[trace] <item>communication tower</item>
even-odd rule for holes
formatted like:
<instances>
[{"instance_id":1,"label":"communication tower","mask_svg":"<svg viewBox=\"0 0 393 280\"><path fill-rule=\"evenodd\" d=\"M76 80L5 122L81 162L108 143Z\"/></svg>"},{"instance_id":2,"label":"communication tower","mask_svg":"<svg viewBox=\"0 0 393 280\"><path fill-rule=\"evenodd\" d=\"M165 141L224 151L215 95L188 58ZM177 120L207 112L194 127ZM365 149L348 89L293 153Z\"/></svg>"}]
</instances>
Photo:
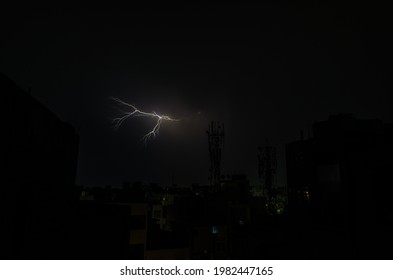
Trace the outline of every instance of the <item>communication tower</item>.
<instances>
[{"instance_id":1,"label":"communication tower","mask_svg":"<svg viewBox=\"0 0 393 280\"><path fill-rule=\"evenodd\" d=\"M209 126L209 128L206 132L208 136L208 144L210 160L210 175L209 177L210 185L218 189L220 185L221 165L221 160L222 150L224 142L224 125L218 122L212 121Z\"/></svg>"}]
</instances>

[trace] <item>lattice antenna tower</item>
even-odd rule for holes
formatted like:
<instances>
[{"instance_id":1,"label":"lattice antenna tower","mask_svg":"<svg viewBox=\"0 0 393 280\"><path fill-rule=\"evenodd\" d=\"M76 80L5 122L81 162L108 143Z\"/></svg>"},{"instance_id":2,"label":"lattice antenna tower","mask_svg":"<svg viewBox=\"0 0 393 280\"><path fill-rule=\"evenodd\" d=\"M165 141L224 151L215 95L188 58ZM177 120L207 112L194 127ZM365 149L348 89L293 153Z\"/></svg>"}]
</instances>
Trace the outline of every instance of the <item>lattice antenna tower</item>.
<instances>
[{"instance_id":1,"label":"lattice antenna tower","mask_svg":"<svg viewBox=\"0 0 393 280\"><path fill-rule=\"evenodd\" d=\"M262 147L258 147L258 175L262 191L265 196L269 197L273 188L276 186L277 159L276 156L276 147L270 146L267 142L267 145Z\"/></svg>"},{"instance_id":2,"label":"lattice antenna tower","mask_svg":"<svg viewBox=\"0 0 393 280\"><path fill-rule=\"evenodd\" d=\"M206 132L208 136L208 145L210 160L210 166L209 173L210 173L209 177L210 185L214 187L219 188L220 184L221 166L221 162L222 150L224 143L224 124L218 122L212 121L209 126L209 128Z\"/></svg>"}]
</instances>

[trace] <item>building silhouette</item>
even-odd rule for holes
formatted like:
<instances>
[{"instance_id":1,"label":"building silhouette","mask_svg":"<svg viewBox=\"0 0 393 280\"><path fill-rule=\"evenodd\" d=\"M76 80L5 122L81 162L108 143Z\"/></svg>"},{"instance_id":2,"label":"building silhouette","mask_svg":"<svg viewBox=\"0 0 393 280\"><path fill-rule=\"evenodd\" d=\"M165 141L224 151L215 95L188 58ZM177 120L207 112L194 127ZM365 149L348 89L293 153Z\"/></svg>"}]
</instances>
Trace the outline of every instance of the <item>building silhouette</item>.
<instances>
[{"instance_id":1,"label":"building silhouette","mask_svg":"<svg viewBox=\"0 0 393 280\"><path fill-rule=\"evenodd\" d=\"M331 116L327 121L318 122L313 125L313 137L296 141L286 145L287 176L289 192L289 211L293 217L303 218L303 226L314 233L303 241L313 248L316 257L349 258L381 258L392 248L392 213L393 181L391 176L393 169L392 124L385 124L379 120L360 120L349 114Z\"/></svg>"},{"instance_id":2,"label":"building silhouette","mask_svg":"<svg viewBox=\"0 0 393 280\"><path fill-rule=\"evenodd\" d=\"M64 242L58 242L67 232L67 224L71 222L67 213L72 212L71 201L75 200L76 191L75 186L79 138L72 127L61 120L27 92L22 89L0 72L0 91L2 95L1 110L3 114L2 122L3 132L2 143L1 172L2 186L0 190L2 225L0 244L0 255L4 258L28 258L33 257L52 258L61 252Z\"/></svg>"}]
</instances>

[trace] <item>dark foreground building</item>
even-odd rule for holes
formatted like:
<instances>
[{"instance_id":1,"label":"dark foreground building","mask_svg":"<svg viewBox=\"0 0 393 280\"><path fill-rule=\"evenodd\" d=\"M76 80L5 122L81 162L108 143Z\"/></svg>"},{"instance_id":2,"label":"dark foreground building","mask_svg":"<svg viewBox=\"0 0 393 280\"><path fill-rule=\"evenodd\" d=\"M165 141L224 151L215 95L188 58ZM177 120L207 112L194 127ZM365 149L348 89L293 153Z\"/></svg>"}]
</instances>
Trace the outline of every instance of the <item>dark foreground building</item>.
<instances>
[{"instance_id":1,"label":"dark foreground building","mask_svg":"<svg viewBox=\"0 0 393 280\"><path fill-rule=\"evenodd\" d=\"M286 145L287 174L289 193L289 212L294 220L294 224L301 228L293 232L299 232L293 241L303 245L303 251L306 257L340 259L345 258L380 259L390 255L393 248L393 140L393 126L378 120L359 120L350 115L331 116L327 121L318 122L313 125L313 137L306 140L302 139Z\"/></svg>"},{"instance_id":2,"label":"dark foreground building","mask_svg":"<svg viewBox=\"0 0 393 280\"><path fill-rule=\"evenodd\" d=\"M72 203L76 197L75 182L77 162L79 137L71 126L61 120L28 93L23 90L6 77L0 73L0 84L2 121L1 170L1 186L0 190L1 210L0 258L41 258L45 259L60 258L67 247L67 224L69 220Z\"/></svg>"}]
</instances>

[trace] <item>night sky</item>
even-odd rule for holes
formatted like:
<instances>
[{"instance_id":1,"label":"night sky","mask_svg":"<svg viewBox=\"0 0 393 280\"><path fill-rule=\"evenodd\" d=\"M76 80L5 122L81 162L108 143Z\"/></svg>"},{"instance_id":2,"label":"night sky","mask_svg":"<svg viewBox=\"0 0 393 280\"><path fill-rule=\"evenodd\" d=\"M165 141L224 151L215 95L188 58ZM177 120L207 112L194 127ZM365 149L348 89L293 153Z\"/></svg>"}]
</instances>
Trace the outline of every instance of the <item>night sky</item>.
<instances>
[{"instance_id":1,"label":"night sky","mask_svg":"<svg viewBox=\"0 0 393 280\"><path fill-rule=\"evenodd\" d=\"M1 9L0 71L25 89L31 88L31 94L62 119L75 127L80 137L80 145L77 183L85 185L121 185L122 181L139 181L170 185L173 177L176 184L207 183L209 163L206 130L210 120L224 121L226 133L222 162L222 174L245 173L253 184L257 182L257 147L266 144L266 139L278 149L278 185L286 185L284 154L284 144L299 139L301 129L308 136L313 122L327 119L330 114L350 113L359 118L378 118L386 122L393 122L391 20L387 7L353 5L311 4L284 5L243 3L238 5L137 6L115 10L83 10L59 9L48 11L31 7ZM118 106L110 97L117 97L145 111L154 111L181 119L181 122L163 123L158 137L144 145L139 139L155 125L154 119L131 118L115 131L111 120L119 115Z\"/></svg>"}]
</instances>

